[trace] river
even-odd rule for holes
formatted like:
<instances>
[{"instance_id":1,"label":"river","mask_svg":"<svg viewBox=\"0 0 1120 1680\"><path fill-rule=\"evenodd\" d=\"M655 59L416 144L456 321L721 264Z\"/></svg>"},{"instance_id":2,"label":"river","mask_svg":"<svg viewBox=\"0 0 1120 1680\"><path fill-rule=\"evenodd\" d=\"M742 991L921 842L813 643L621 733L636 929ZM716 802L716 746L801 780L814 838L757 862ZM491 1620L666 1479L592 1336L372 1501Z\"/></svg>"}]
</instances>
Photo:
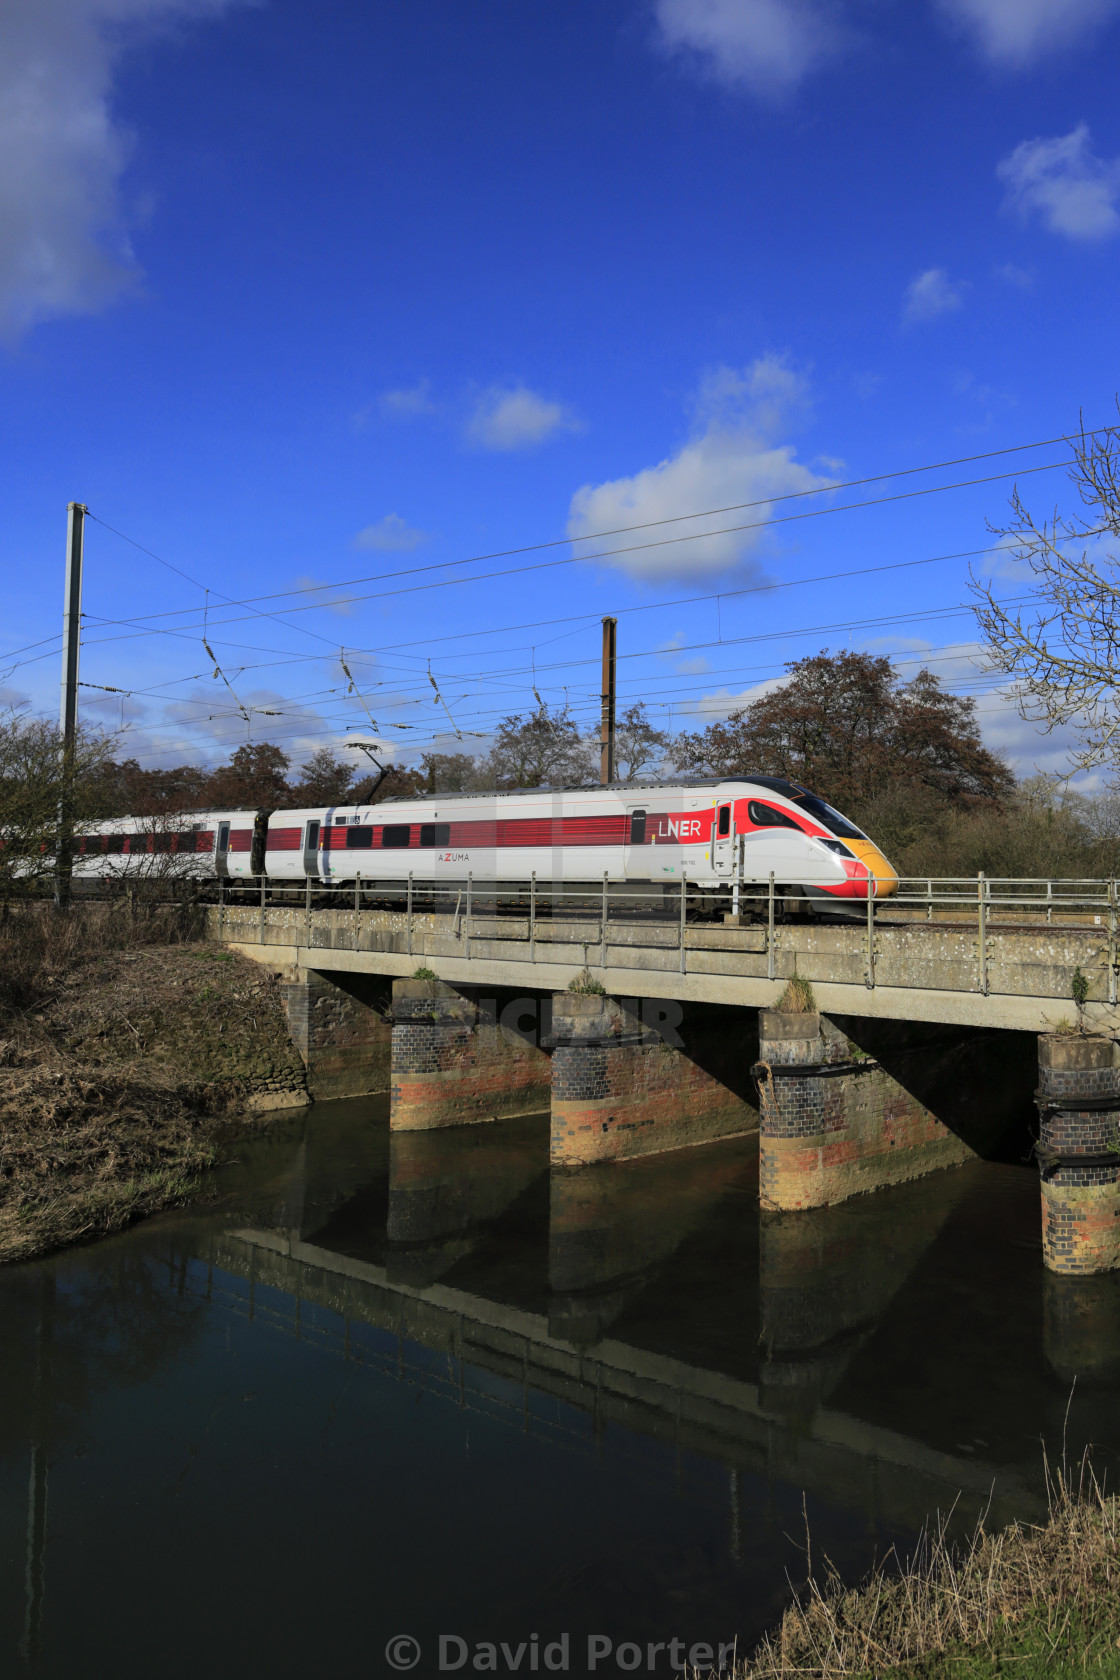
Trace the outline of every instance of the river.
<instances>
[{"instance_id":1,"label":"river","mask_svg":"<svg viewBox=\"0 0 1120 1680\"><path fill-rule=\"evenodd\" d=\"M987 1507L992 1522L1039 1515L1045 1504L1043 1449L1075 1459L1089 1440L1106 1472L1120 1443L1120 1279L1067 1283L1042 1272L1036 1169L984 1162L814 1214L760 1218L755 1138L549 1177L547 1117L389 1138L386 1098L320 1105L244 1140L195 1206L163 1214L115 1238L0 1272L0 1674L287 1680L443 1671L657 1673L724 1643L749 1648L806 1574L806 1547L854 1581L892 1544L906 1549L939 1509L965 1525Z\"/></svg>"}]
</instances>

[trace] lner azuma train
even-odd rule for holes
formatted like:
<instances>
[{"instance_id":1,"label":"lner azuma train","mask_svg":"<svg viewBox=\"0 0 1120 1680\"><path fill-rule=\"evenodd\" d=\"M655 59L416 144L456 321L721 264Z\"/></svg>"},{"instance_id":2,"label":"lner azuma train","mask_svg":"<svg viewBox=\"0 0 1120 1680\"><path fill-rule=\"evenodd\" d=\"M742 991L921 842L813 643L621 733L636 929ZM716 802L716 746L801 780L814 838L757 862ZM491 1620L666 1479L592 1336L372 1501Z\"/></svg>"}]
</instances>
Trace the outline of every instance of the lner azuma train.
<instances>
[{"instance_id":1,"label":"lner azuma train","mask_svg":"<svg viewBox=\"0 0 1120 1680\"><path fill-rule=\"evenodd\" d=\"M812 901L804 908L852 910L852 901L890 895L897 890L898 876L879 848L859 828L808 789L781 777L751 776L722 779L614 784L608 786L386 799L375 805L192 813L159 819L119 818L87 826L76 842L73 869L75 885L162 873L241 885L316 883L346 885L366 901L396 900L411 876L415 893L441 892L470 880L480 893L502 897L535 879L542 888L631 883L637 895L658 899L679 893L680 883L716 908L737 885L749 899L774 885L782 897Z\"/></svg>"}]
</instances>

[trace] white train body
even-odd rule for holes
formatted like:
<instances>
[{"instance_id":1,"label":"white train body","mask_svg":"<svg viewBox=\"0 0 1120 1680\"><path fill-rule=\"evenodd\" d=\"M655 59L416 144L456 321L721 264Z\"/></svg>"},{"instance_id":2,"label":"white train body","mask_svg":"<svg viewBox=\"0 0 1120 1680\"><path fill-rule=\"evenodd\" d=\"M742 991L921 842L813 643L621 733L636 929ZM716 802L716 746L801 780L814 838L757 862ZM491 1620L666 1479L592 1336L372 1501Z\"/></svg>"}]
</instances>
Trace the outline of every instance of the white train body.
<instances>
[{"instance_id":1,"label":"white train body","mask_svg":"<svg viewBox=\"0 0 1120 1680\"><path fill-rule=\"evenodd\" d=\"M226 876L249 878L254 874L253 840L258 835L258 852L263 854L264 814L254 810L197 812L146 818L130 816L83 824L75 837L72 873L75 882L111 882L141 878L208 879Z\"/></svg>"},{"instance_id":2,"label":"white train body","mask_svg":"<svg viewBox=\"0 0 1120 1680\"><path fill-rule=\"evenodd\" d=\"M806 789L778 778L758 777L708 781L620 784L597 788L431 796L360 805L268 811L213 811L156 818L123 817L85 825L75 841L74 881L96 883L148 877L355 884L376 892L377 885L476 883L581 883L624 882L712 889L776 885L811 897L838 900L884 896L896 890L898 877L878 847L848 820Z\"/></svg>"},{"instance_id":3,"label":"white train body","mask_svg":"<svg viewBox=\"0 0 1120 1680\"><path fill-rule=\"evenodd\" d=\"M536 877L540 882L632 882L717 888L735 883L800 887L809 897L864 898L894 892L898 877L881 852L860 830L808 791L775 778L696 783L655 783L569 790L532 789L513 793L454 795L272 813L268 821L265 867L269 879L376 883L473 881L511 883Z\"/></svg>"}]
</instances>

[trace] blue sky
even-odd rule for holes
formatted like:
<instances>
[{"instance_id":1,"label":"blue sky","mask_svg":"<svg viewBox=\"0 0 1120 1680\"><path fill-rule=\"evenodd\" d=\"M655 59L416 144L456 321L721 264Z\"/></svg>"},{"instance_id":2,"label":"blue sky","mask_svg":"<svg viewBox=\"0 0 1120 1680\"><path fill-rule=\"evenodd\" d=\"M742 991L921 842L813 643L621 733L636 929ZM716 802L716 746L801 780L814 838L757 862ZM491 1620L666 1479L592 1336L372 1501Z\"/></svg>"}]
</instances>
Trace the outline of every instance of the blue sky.
<instances>
[{"instance_id":1,"label":"blue sky","mask_svg":"<svg viewBox=\"0 0 1120 1680\"><path fill-rule=\"evenodd\" d=\"M883 503L883 496L1017 472L1029 503L1068 502L1061 443L895 480L881 475L1027 445L1115 417L1120 219L1119 0L219 0L5 0L0 22L0 431L3 698L55 711L66 502L89 504L82 680L85 717L124 732L120 749L150 764L220 758L246 737L278 739L298 762L314 746L373 729L339 665L340 646L382 738L407 760L429 745L480 748L500 715L566 697L589 724L597 713L599 616L619 613L620 690L674 730L697 727L820 646L880 649L978 695L986 734L1024 770L1063 763L1063 742L1037 736L968 660L976 627L962 612L970 553L983 565L1014 478ZM588 543L592 533L746 503L750 511ZM551 542L549 548L441 570L450 563ZM1026 586L1003 561L999 587L1012 597Z\"/></svg>"}]
</instances>

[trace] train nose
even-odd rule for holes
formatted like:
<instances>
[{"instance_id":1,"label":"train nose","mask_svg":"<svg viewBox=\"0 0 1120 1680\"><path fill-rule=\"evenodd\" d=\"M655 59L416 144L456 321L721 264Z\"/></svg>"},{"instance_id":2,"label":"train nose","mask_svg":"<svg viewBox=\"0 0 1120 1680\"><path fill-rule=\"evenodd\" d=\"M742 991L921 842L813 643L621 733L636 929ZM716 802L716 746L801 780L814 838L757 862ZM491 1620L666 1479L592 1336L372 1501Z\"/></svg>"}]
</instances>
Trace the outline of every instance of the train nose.
<instances>
[{"instance_id":1,"label":"train nose","mask_svg":"<svg viewBox=\"0 0 1120 1680\"><path fill-rule=\"evenodd\" d=\"M878 898L889 896L897 891L898 885L897 873L878 847L868 840L849 839L845 842L857 858L865 867L875 883L874 896Z\"/></svg>"}]
</instances>

